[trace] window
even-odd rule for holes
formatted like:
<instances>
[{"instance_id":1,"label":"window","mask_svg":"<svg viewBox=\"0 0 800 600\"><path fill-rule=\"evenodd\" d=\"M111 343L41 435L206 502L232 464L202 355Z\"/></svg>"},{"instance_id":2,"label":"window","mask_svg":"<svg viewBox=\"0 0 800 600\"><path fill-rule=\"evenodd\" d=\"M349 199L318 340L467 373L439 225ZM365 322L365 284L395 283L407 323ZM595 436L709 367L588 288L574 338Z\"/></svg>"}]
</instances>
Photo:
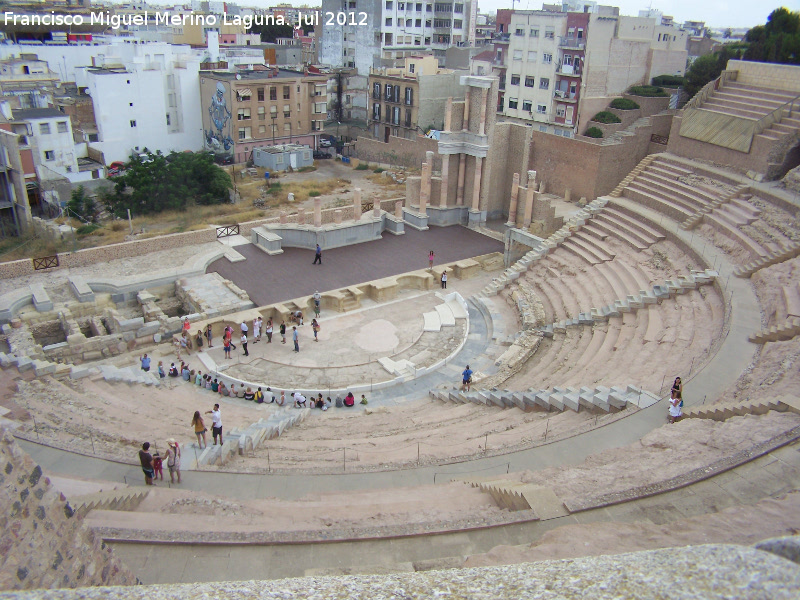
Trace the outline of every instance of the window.
<instances>
[{"instance_id":1,"label":"window","mask_svg":"<svg viewBox=\"0 0 800 600\"><path fill-rule=\"evenodd\" d=\"M242 127L244 128L239 128L238 133L238 139L240 140L244 140L252 138L251 133L251 127Z\"/></svg>"},{"instance_id":2,"label":"window","mask_svg":"<svg viewBox=\"0 0 800 600\"><path fill-rule=\"evenodd\" d=\"M518 99L516 98L509 98L508 103L508 108L511 109L517 109L518 107Z\"/></svg>"},{"instance_id":3,"label":"window","mask_svg":"<svg viewBox=\"0 0 800 600\"><path fill-rule=\"evenodd\" d=\"M44 153L45 160L50 161L54 160L55 159L55 155L54 151L50 150L45 150Z\"/></svg>"},{"instance_id":4,"label":"window","mask_svg":"<svg viewBox=\"0 0 800 600\"><path fill-rule=\"evenodd\" d=\"M378 103L374 103L373 106L373 120L379 121L381 117L381 105Z\"/></svg>"},{"instance_id":5,"label":"window","mask_svg":"<svg viewBox=\"0 0 800 600\"><path fill-rule=\"evenodd\" d=\"M416 3L415 6L415 11L418 12L422 12L422 4L420 3Z\"/></svg>"},{"instance_id":6,"label":"window","mask_svg":"<svg viewBox=\"0 0 800 600\"><path fill-rule=\"evenodd\" d=\"M413 26L413 19L407 19L405 23L406 27L410 27L409 28Z\"/></svg>"},{"instance_id":7,"label":"window","mask_svg":"<svg viewBox=\"0 0 800 600\"><path fill-rule=\"evenodd\" d=\"M463 4L455 4L454 7L454 12L459 14L463 13Z\"/></svg>"},{"instance_id":8,"label":"window","mask_svg":"<svg viewBox=\"0 0 800 600\"><path fill-rule=\"evenodd\" d=\"M458 19L455 19L453 22L453 27L456 29L462 29L463 27L463 25L462 20Z\"/></svg>"},{"instance_id":9,"label":"window","mask_svg":"<svg viewBox=\"0 0 800 600\"><path fill-rule=\"evenodd\" d=\"M551 64L552 62L552 54L547 53L543 53L543 58L542 62L545 64Z\"/></svg>"},{"instance_id":10,"label":"window","mask_svg":"<svg viewBox=\"0 0 800 600\"><path fill-rule=\"evenodd\" d=\"M385 20L385 25L390 27L392 24L393 19L389 17L388 16Z\"/></svg>"},{"instance_id":11,"label":"window","mask_svg":"<svg viewBox=\"0 0 800 600\"><path fill-rule=\"evenodd\" d=\"M405 11L405 3L403 2L399 2L398 5L398 10L401 11Z\"/></svg>"},{"instance_id":12,"label":"window","mask_svg":"<svg viewBox=\"0 0 800 600\"><path fill-rule=\"evenodd\" d=\"M270 101L277 100L277 88L273 86L271 86L269 91L270 92L269 97Z\"/></svg>"},{"instance_id":13,"label":"window","mask_svg":"<svg viewBox=\"0 0 800 600\"><path fill-rule=\"evenodd\" d=\"M437 28L449 28L451 25L451 19L434 19L434 27Z\"/></svg>"},{"instance_id":14,"label":"window","mask_svg":"<svg viewBox=\"0 0 800 600\"><path fill-rule=\"evenodd\" d=\"M257 110L259 120L265 120L265 107L263 106L259 106Z\"/></svg>"},{"instance_id":15,"label":"window","mask_svg":"<svg viewBox=\"0 0 800 600\"><path fill-rule=\"evenodd\" d=\"M415 74L415 63L409 63L409 72L413 74L414 72Z\"/></svg>"},{"instance_id":16,"label":"window","mask_svg":"<svg viewBox=\"0 0 800 600\"><path fill-rule=\"evenodd\" d=\"M283 86L283 99L289 99L290 97L291 90L290 86Z\"/></svg>"},{"instance_id":17,"label":"window","mask_svg":"<svg viewBox=\"0 0 800 600\"><path fill-rule=\"evenodd\" d=\"M547 112L547 108L546 105L538 104L537 107L537 113L544 114L548 113Z\"/></svg>"},{"instance_id":18,"label":"window","mask_svg":"<svg viewBox=\"0 0 800 600\"><path fill-rule=\"evenodd\" d=\"M57 122L57 132L60 133L66 133L68 130L67 122L65 121L60 121L62 122Z\"/></svg>"},{"instance_id":19,"label":"window","mask_svg":"<svg viewBox=\"0 0 800 600\"><path fill-rule=\"evenodd\" d=\"M534 80L535 78L531 76L526 76L525 81L525 87L534 87Z\"/></svg>"},{"instance_id":20,"label":"window","mask_svg":"<svg viewBox=\"0 0 800 600\"><path fill-rule=\"evenodd\" d=\"M284 127L283 128L285 132L287 131L291 131L291 123L284 123Z\"/></svg>"},{"instance_id":21,"label":"window","mask_svg":"<svg viewBox=\"0 0 800 600\"><path fill-rule=\"evenodd\" d=\"M565 117L565 106L563 105L557 105L556 111L556 115L559 117Z\"/></svg>"},{"instance_id":22,"label":"window","mask_svg":"<svg viewBox=\"0 0 800 600\"><path fill-rule=\"evenodd\" d=\"M373 84L373 93L372 95L373 99L380 99L381 93L381 84L376 82L374 83Z\"/></svg>"},{"instance_id":23,"label":"window","mask_svg":"<svg viewBox=\"0 0 800 600\"><path fill-rule=\"evenodd\" d=\"M251 108L240 108L237 112L237 121L250 120L251 118Z\"/></svg>"},{"instance_id":24,"label":"window","mask_svg":"<svg viewBox=\"0 0 800 600\"><path fill-rule=\"evenodd\" d=\"M545 39L554 39L554 28L549 26L547 26L545 32L545 36L544 34Z\"/></svg>"},{"instance_id":25,"label":"window","mask_svg":"<svg viewBox=\"0 0 800 600\"><path fill-rule=\"evenodd\" d=\"M538 28L534 29L531 29L530 32L530 37L534 38L538 38L539 36L539 32Z\"/></svg>"},{"instance_id":26,"label":"window","mask_svg":"<svg viewBox=\"0 0 800 600\"><path fill-rule=\"evenodd\" d=\"M513 60L522 60L522 50L514 50L513 55Z\"/></svg>"},{"instance_id":27,"label":"window","mask_svg":"<svg viewBox=\"0 0 800 600\"><path fill-rule=\"evenodd\" d=\"M98 142L99 140L99 135L95 133L88 135L88 142Z\"/></svg>"},{"instance_id":28,"label":"window","mask_svg":"<svg viewBox=\"0 0 800 600\"><path fill-rule=\"evenodd\" d=\"M243 90L236 90L238 102L250 102L251 98L251 89L245 89Z\"/></svg>"},{"instance_id":29,"label":"window","mask_svg":"<svg viewBox=\"0 0 800 600\"><path fill-rule=\"evenodd\" d=\"M580 28L577 31L577 39L582 39L584 34L584 30Z\"/></svg>"},{"instance_id":30,"label":"window","mask_svg":"<svg viewBox=\"0 0 800 600\"><path fill-rule=\"evenodd\" d=\"M390 0L385 2L385 7L387 10L391 10L393 7L393 1Z\"/></svg>"},{"instance_id":31,"label":"window","mask_svg":"<svg viewBox=\"0 0 800 600\"><path fill-rule=\"evenodd\" d=\"M274 105L270 107L271 117L272 118L277 118L277 106L274 106Z\"/></svg>"},{"instance_id":32,"label":"window","mask_svg":"<svg viewBox=\"0 0 800 600\"><path fill-rule=\"evenodd\" d=\"M171 125L171 119L169 114L166 114L166 125L169 126Z\"/></svg>"},{"instance_id":33,"label":"window","mask_svg":"<svg viewBox=\"0 0 800 600\"><path fill-rule=\"evenodd\" d=\"M411 109L406 109L405 114L405 127L411 127L412 125L412 119L411 117L412 113Z\"/></svg>"},{"instance_id":34,"label":"window","mask_svg":"<svg viewBox=\"0 0 800 600\"><path fill-rule=\"evenodd\" d=\"M392 110L393 115L392 122L393 124L398 125L399 125L400 121L400 115L401 111L400 107L395 106Z\"/></svg>"},{"instance_id":35,"label":"window","mask_svg":"<svg viewBox=\"0 0 800 600\"><path fill-rule=\"evenodd\" d=\"M529 51L527 60L531 63L535 63L537 60L537 52L535 51Z\"/></svg>"},{"instance_id":36,"label":"window","mask_svg":"<svg viewBox=\"0 0 800 600\"><path fill-rule=\"evenodd\" d=\"M418 19L415 20L415 27L421 27L422 25L422 20L418 18Z\"/></svg>"},{"instance_id":37,"label":"window","mask_svg":"<svg viewBox=\"0 0 800 600\"><path fill-rule=\"evenodd\" d=\"M47 135L51 133L49 123L40 123L39 126L39 130L40 134L45 135Z\"/></svg>"},{"instance_id":38,"label":"window","mask_svg":"<svg viewBox=\"0 0 800 600\"><path fill-rule=\"evenodd\" d=\"M384 34L385 38L385 44L388 45L392 45L393 35L392 33L386 33Z\"/></svg>"},{"instance_id":39,"label":"window","mask_svg":"<svg viewBox=\"0 0 800 600\"><path fill-rule=\"evenodd\" d=\"M510 85L513 85L518 86L520 83L520 77L521 76L512 74L510 82Z\"/></svg>"},{"instance_id":40,"label":"window","mask_svg":"<svg viewBox=\"0 0 800 600\"><path fill-rule=\"evenodd\" d=\"M405 91L405 104L408 105L412 105L413 103L413 89L406 86Z\"/></svg>"},{"instance_id":41,"label":"window","mask_svg":"<svg viewBox=\"0 0 800 600\"><path fill-rule=\"evenodd\" d=\"M544 90L549 89L549 79L547 78L540 78L540 84L539 88Z\"/></svg>"},{"instance_id":42,"label":"window","mask_svg":"<svg viewBox=\"0 0 800 600\"><path fill-rule=\"evenodd\" d=\"M259 134L265 134L266 132L266 126L264 125L260 125L258 130L259 132Z\"/></svg>"},{"instance_id":43,"label":"window","mask_svg":"<svg viewBox=\"0 0 800 600\"><path fill-rule=\"evenodd\" d=\"M574 38L575 36L575 28L569 28L567 32L567 37L570 38Z\"/></svg>"},{"instance_id":44,"label":"window","mask_svg":"<svg viewBox=\"0 0 800 600\"><path fill-rule=\"evenodd\" d=\"M524 29L520 28L516 28L518 29L515 29L515 36L523 36L524 38L525 33Z\"/></svg>"},{"instance_id":45,"label":"window","mask_svg":"<svg viewBox=\"0 0 800 600\"><path fill-rule=\"evenodd\" d=\"M137 125L136 120L130 120L130 126L131 128L135 128Z\"/></svg>"},{"instance_id":46,"label":"window","mask_svg":"<svg viewBox=\"0 0 800 600\"><path fill-rule=\"evenodd\" d=\"M264 102L265 100L265 96L264 89L263 87L257 89L257 98L258 102Z\"/></svg>"},{"instance_id":47,"label":"window","mask_svg":"<svg viewBox=\"0 0 800 600\"><path fill-rule=\"evenodd\" d=\"M522 107L523 111L531 112L532 108L532 102L530 101L523 101L523 103Z\"/></svg>"},{"instance_id":48,"label":"window","mask_svg":"<svg viewBox=\"0 0 800 600\"><path fill-rule=\"evenodd\" d=\"M283 115L285 118L289 118L291 114L290 111L291 109L289 104L285 104L283 108Z\"/></svg>"}]
</instances>

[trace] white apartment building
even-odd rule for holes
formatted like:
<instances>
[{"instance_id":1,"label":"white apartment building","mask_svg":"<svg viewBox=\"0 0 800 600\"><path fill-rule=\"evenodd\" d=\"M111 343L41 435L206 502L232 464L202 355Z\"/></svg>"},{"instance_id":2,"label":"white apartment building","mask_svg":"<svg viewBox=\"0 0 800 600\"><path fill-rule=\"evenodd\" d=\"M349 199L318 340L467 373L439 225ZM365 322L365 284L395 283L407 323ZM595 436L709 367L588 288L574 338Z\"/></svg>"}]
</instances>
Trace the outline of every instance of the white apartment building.
<instances>
[{"instance_id":1,"label":"white apartment building","mask_svg":"<svg viewBox=\"0 0 800 600\"><path fill-rule=\"evenodd\" d=\"M94 57L95 66L76 68L76 82L79 87L85 88L93 101L99 141L91 143L91 147L102 152L106 164L127 160L132 152L139 152L146 148L151 151L198 151L203 147L201 105L197 92L200 58L192 53L188 46L173 46L165 44L134 45L134 56L128 61L115 56Z\"/></svg>"},{"instance_id":2,"label":"white apartment building","mask_svg":"<svg viewBox=\"0 0 800 600\"><path fill-rule=\"evenodd\" d=\"M322 0L322 33L320 62L333 67L355 67L359 73L366 76L371 68L401 66L405 57L423 52L432 52L439 61L440 66L444 66L445 52L448 47L474 44L477 15L477 2L473 0L418 0L409 2L392 0ZM340 21L329 23L325 13L346 15Z\"/></svg>"}]
</instances>

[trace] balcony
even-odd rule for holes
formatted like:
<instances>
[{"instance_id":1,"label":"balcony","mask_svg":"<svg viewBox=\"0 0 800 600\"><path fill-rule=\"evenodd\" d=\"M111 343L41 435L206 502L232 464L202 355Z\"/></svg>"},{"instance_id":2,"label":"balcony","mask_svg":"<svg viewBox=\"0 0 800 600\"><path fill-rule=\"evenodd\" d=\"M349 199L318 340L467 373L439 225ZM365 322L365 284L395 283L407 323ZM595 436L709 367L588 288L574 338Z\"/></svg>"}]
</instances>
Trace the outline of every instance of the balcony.
<instances>
[{"instance_id":1,"label":"balcony","mask_svg":"<svg viewBox=\"0 0 800 600\"><path fill-rule=\"evenodd\" d=\"M572 103L577 103L577 93L570 93L566 91L560 90L555 90L553 95L555 99L563 102Z\"/></svg>"},{"instance_id":2,"label":"balcony","mask_svg":"<svg viewBox=\"0 0 800 600\"><path fill-rule=\"evenodd\" d=\"M585 39L582 38L580 39L573 37L559 37L559 47L573 49L585 49Z\"/></svg>"},{"instance_id":3,"label":"balcony","mask_svg":"<svg viewBox=\"0 0 800 600\"><path fill-rule=\"evenodd\" d=\"M558 75L570 77L580 77L582 73L582 70L579 65L569 64L563 64L559 62L556 68L556 72Z\"/></svg>"},{"instance_id":4,"label":"balcony","mask_svg":"<svg viewBox=\"0 0 800 600\"><path fill-rule=\"evenodd\" d=\"M510 43L510 33L496 33L492 35L492 42L497 43Z\"/></svg>"}]
</instances>

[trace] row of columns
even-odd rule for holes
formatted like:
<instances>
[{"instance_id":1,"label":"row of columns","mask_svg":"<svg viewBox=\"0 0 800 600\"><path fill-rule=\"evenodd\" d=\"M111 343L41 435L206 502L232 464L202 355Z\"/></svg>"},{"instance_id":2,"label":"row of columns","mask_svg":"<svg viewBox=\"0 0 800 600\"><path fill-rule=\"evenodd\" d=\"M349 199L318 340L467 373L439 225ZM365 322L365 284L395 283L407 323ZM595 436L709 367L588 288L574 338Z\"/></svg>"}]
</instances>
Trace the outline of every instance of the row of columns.
<instances>
[{"instance_id":1,"label":"row of columns","mask_svg":"<svg viewBox=\"0 0 800 600\"><path fill-rule=\"evenodd\" d=\"M525 189L526 194L522 217L522 227L526 228L531 225L534 205L538 193L544 193L544 182L541 182L541 188L537 192L536 185L536 171L531 170L527 172L527 187ZM507 226L515 226L519 223L518 214L518 199L520 187L520 177L519 173L514 173L512 181L512 185L508 219Z\"/></svg>"}]
</instances>

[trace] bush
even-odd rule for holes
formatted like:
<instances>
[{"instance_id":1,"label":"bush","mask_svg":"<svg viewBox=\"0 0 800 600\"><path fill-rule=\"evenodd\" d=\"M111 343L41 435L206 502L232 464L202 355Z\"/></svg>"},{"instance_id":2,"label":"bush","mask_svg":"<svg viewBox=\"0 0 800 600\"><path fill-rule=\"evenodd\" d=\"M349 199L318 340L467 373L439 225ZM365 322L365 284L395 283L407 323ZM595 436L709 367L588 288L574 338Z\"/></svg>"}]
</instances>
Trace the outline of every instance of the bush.
<instances>
[{"instance_id":1,"label":"bush","mask_svg":"<svg viewBox=\"0 0 800 600\"><path fill-rule=\"evenodd\" d=\"M321 193L320 192L316 190L311 190L313 191L309 191L308 196L311 197L317 197L321 195Z\"/></svg>"},{"instance_id":2,"label":"bush","mask_svg":"<svg viewBox=\"0 0 800 600\"><path fill-rule=\"evenodd\" d=\"M603 134L602 130L596 127L591 127L586 130L586 131L585 135L592 138L602 138Z\"/></svg>"},{"instance_id":3,"label":"bush","mask_svg":"<svg viewBox=\"0 0 800 600\"><path fill-rule=\"evenodd\" d=\"M271 195L275 195L279 194L282 190L282 184L279 182L274 182L276 183L271 183L268 188L267 193Z\"/></svg>"},{"instance_id":4,"label":"bush","mask_svg":"<svg viewBox=\"0 0 800 600\"><path fill-rule=\"evenodd\" d=\"M373 173L378 174L382 173L385 170L379 167L373 171Z\"/></svg>"},{"instance_id":5,"label":"bush","mask_svg":"<svg viewBox=\"0 0 800 600\"><path fill-rule=\"evenodd\" d=\"M359 165L355 167L355 170L369 170L370 168L369 164L367 163L360 163Z\"/></svg>"},{"instance_id":6,"label":"bush","mask_svg":"<svg viewBox=\"0 0 800 600\"><path fill-rule=\"evenodd\" d=\"M616 109L623 110L635 110L641 107L635 102L629 99L625 98L615 98L610 104L611 107Z\"/></svg>"},{"instance_id":7,"label":"bush","mask_svg":"<svg viewBox=\"0 0 800 600\"><path fill-rule=\"evenodd\" d=\"M662 88L649 85L643 86L632 86L628 91L629 94L637 96L648 97L665 97L670 96Z\"/></svg>"},{"instance_id":8,"label":"bush","mask_svg":"<svg viewBox=\"0 0 800 600\"><path fill-rule=\"evenodd\" d=\"M88 235L101 228L96 224L88 224L77 228L75 232L79 235Z\"/></svg>"},{"instance_id":9,"label":"bush","mask_svg":"<svg viewBox=\"0 0 800 600\"><path fill-rule=\"evenodd\" d=\"M596 114L591 120L594 121L606 124L621 123L621 119L615 114L611 112L607 111L603 111Z\"/></svg>"},{"instance_id":10,"label":"bush","mask_svg":"<svg viewBox=\"0 0 800 600\"><path fill-rule=\"evenodd\" d=\"M653 78L651 82L652 86L680 87L685 85L686 80L683 76L667 75L660 75Z\"/></svg>"}]
</instances>

